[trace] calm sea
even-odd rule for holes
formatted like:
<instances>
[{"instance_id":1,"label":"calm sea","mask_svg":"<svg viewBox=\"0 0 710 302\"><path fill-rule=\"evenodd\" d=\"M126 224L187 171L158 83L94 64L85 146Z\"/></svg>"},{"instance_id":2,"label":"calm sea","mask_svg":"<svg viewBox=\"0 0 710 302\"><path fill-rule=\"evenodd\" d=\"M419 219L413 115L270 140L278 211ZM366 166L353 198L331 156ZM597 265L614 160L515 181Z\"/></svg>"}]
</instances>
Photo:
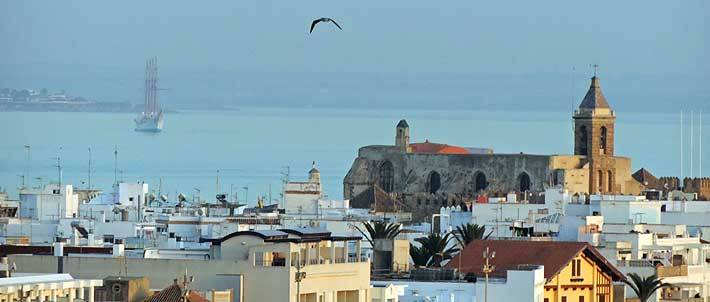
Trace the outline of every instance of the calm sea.
<instances>
[{"instance_id":1,"label":"calm sea","mask_svg":"<svg viewBox=\"0 0 710 302\"><path fill-rule=\"evenodd\" d=\"M217 170L220 169L220 190L227 193L234 192L242 202L247 194L251 205L258 196L268 196L270 186L273 199L279 199L283 174L290 168L290 180L305 180L313 160L321 171L326 194L331 198L342 198L342 182L360 146L371 144L394 144L394 127L400 118L406 118L411 128L412 143L425 140L462 146L492 148L496 153L568 154L572 152L572 121L570 112L432 111L408 110L244 108L239 111L223 112L191 111L166 115L165 130L158 134L133 132L133 114L0 112L0 186L15 198L27 165L25 145L30 145L30 181L32 186L58 180L55 157L61 157L63 182L79 187L88 187L89 147L92 154L92 187L109 191L114 179L114 146L118 148L117 178L129 182L146 181L156 191L161 177L163 192L173 197L179 192L192 196L198 194L204 199L213 200L217 187ZM616 154L633 158L633 170L644 167L656 175L678 175L680 171L680 137L679 114L617 112L616 137ZM690 131L688 123L685 128L685 175L690 174ZM704 159L708 158L710 143L708 129L703 135L708 146L703 151ZM710 159L703 161L703 174L710 174ZM695 161L697 174L698 142L695 138Z\"/></svg>"}]
</instances>

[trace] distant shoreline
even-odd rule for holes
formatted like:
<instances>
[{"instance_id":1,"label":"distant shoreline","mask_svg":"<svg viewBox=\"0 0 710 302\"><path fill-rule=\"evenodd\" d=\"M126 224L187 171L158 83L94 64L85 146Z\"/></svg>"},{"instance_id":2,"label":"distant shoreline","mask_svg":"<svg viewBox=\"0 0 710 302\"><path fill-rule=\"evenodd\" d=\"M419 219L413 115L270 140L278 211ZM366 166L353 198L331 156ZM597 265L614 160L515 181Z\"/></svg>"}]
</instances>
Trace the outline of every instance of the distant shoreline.
<instances>
[{"instance_id":1,"label":"distant shoreline","mask_svg":"<svg viewBox=\"0 0 710 302\"><path fill-rule=\"evenodd\" d=\"M0 112L76 112L99 113L140 113L142 106L120 102L0 102ZM179 111L172 109L164 109L164 113L176 113Z\"/></svg>"}]
</instances>

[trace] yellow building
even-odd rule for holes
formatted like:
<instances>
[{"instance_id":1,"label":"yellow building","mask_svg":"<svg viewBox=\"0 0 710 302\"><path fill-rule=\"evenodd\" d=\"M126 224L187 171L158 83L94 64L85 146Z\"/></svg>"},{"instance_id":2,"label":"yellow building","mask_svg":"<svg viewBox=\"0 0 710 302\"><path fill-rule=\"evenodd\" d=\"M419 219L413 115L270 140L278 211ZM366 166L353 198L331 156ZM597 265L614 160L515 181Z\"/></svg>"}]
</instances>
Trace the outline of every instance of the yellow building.
<instances>
[{"instance_id":1,"label":"yellow building","mask_svg":"<svg viewBox=\"0 0 710 302\"><path fill-rule=\"evenodd\" d=\"M613 282L623 279L623 274L619 271L591 246L583 242L546 242L503 240L479 240L465 247L461 254L457 256L448 263L446 267L459 268L465 273L471 273L480 278L484 277L482 270L486 260L482 256L486 248L496 252L495 258L490 259L490 263L495 266L495 270L488 276L492 278L506 278L508 270L516 270L522 266L537 265L544 265L544 285L543 302L613 302L614 292ZM516 284L510 283L511 290L515 290Z\"/></svg>"}]
</instances>

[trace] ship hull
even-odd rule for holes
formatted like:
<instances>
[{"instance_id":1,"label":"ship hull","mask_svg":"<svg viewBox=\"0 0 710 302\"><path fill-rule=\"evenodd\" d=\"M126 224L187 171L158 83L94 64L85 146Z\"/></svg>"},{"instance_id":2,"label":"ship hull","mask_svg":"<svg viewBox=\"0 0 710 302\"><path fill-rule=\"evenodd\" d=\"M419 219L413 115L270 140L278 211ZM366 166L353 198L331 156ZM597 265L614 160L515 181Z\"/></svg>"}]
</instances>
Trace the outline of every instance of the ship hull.
<instances>
[{"instance_id":1,"label":"ship hull","mask_svg":"<svg viewBox=\"0 0 710 302\"><path fill-rule=\"evenodd\" d=\"M136 124L135 131L144 132L161 132L163 128L163 115L162 113L156 116L141 116L135 120Z\"/></svg>"}]
</instances>

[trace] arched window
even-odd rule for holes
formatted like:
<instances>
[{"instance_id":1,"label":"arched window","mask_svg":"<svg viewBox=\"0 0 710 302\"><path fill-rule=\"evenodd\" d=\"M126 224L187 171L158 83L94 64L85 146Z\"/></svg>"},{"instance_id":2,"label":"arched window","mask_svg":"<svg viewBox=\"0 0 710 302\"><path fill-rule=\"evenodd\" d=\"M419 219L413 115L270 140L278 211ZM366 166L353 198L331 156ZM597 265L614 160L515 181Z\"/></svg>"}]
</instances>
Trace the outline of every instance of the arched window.
<instances>
[{"instance_id":1,"label":"arched window","mask_svg":"<svg viewBox=\"0 0 710 302\"><path fill-rule=\"evenodd\" d=\"M440 175L438 172L434 171L430 173L429 180L429 193L435 193L440 189L441 185Z\"/></svg>"},{"instance_id":2,"label":"arched window","mask_svg":"<svg viewBox=\"0 0 710 302\"><path fill-rule=\"evenodd\" d=\"M607 171L607 185L608 189L606 190L610 193L613 192L613 184L614 184L613 180L613 176L612 171Z\"/></svg>"},{"instance_id":3,"label":"arched window","mask_svg":"<svg viewBox=\"0 0 710 302\"><path fill-rule=\"evenodd\" d=\"M485 174L481 172L477 172L474 177L475 181L475 192L477 193L482 190L486 189L488 185L487 180Z\"/></svg>"},{"instance_id":4,"label":"arched window","mask_svg":"<svg viewBox=\"0 0 710 302\"><path fill-rule=\"evenodd\" d=\"M602 126L600 130L600 150L601 154L606 154L607 148L607 128L603 126Z\"/></svg>"},{"instance_id":5,"label":"arched window","mask_svg":"<svg viewBox=\"0 0 710 302\"><path fill-rule=\"evenodd\" d=\"M603 192L603 173L600 169L597 173L597 190L599 193Z\"/></svg>"},{"instance_id":6,"label":"arched window","mask_svg":"<svg viewBox=\"0 0 710 302\"><path fill-rule=\"evenodd\" d=\"M393 167L391 162L387 161L380 166L379 173L379 184L380 188L389 193L393 191L394 176L394 172Z\"/></svg>"},{"instance_id":7,"label":"arched window","mask_svg":"<svg viewBox=\"0 0 710 302\"><path fill-rule=\"evenodd\" d=\"M522 172L518 177L519 187L519 191L522 192L529 191L531 186L531 182L530 178L528 174L524 172Z\"/></svg>"},{"instance_id":8,"label":"arched window","mask_svg":"<svg viewBox=\"0 0 710 302\"><path fill-rule=\"evenodd\" d=\"M578 133L578 137L579 141L578 143L580 147L580 152L583 156L588 154L588 135L586 126L582 125L584 126L581 126Z\"/></svg>"}]
</instances>

